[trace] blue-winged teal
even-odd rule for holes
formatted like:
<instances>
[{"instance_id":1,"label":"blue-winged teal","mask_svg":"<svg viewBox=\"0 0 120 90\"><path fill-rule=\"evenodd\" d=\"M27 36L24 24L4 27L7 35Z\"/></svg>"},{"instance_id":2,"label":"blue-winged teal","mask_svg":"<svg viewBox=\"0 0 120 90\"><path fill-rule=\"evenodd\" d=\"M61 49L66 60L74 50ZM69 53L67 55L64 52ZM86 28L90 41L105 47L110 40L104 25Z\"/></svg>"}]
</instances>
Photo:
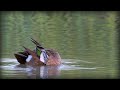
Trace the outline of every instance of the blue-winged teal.
<instances>
[{"instance_id":1,"label":"blue-winged teal","mask_svg":"<svg viewBox=\"0 0 120 90\"><path fill-rule=\"evenodd\" d=\"M31 41L36 45L36 49L34 50L33 51L23 46L25 49L25 51L23 52L19 52L14 54L17 60L20 64L35 65L57 65L61 64L61 58L59 54L59 53L52 49L46 49L43 47L42 46L42 45L38 43L38 42L31 38Z\"/></svg>"}]
</instances>

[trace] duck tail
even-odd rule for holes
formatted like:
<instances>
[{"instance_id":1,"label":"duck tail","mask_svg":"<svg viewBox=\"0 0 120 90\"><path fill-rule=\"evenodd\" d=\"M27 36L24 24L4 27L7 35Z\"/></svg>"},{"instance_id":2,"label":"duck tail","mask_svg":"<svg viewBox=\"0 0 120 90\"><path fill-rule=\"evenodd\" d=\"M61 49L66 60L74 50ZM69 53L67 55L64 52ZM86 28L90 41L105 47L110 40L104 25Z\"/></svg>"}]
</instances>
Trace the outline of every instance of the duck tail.
<instances>
[{"instance_id":1,"label":"duck tail","mask_svg":"<svg viewBox=\"0 0 120 90\"><path fill-rule=\"evenodd\" d=\"M29 49L24 46L23 47L26 51L27 53L33 56L37 54L33 51Z\"/></svg>"}]
</instances>

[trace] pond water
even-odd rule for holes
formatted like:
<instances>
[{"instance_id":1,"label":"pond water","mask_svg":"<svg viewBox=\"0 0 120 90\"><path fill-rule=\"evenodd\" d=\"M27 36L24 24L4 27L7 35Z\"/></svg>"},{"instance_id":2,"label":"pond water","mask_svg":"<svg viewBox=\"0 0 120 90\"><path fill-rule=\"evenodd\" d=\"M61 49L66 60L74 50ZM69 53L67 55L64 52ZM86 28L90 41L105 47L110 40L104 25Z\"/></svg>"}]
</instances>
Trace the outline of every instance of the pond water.
<instances>
[{"instance_id":1,"label":"pond water","mask_svg":"<svg viewBox=\"0 0 120 90\"><path fill-rule=\"evenodd\" d=\"M54 11L48 12L50 11L31 11L27 12L23 11L3 11L0 15L1 19L0 28L0 37L1 35L0 49L1 63L0 67L1 71L1 78L12 78L16 79L17 78L21 79L22 78L26 79L30 78L37 79L35 78L42 79L57 78L61 79L63 78L67 78L74 79L72 78L89 79L107 79L119 78L119 70L118 66L119 54L118 55L119 50L118 37L120 25L120 13L116 11L100 11L102 12L96 11L59 11L61 12ZM49 48L54 49L59 52L60 55L63 63L59 66L50 66L32 67L23 65L19 65L17 61L14 56L14 53L23 51L25 49L21 46L25 46L32 50L36 47L35 46L31 41L30 39L31 37L40 43L46 48Z\"/></svg>"},{"instance_id":2,"label":"pond water","mask_svg":"<svg viewBox=\"0 0 120 90\"><path fill-rule=\"evenodd\" d=\"M65 59L62 59L62 64L58 66L38 66L34 67L25 65L20 65L17 61L16 59L7 58L3 58L2 60L1 58L2 64L0 67L0 68L2 71L2 73L1 78L6 79L97 79L101 78L102 79L107 78L111 78L111 74L110 76L107 68L108 67L104 67L96 65L96 62L91 62L84 60Z\"/></svg>"}]
</instances>

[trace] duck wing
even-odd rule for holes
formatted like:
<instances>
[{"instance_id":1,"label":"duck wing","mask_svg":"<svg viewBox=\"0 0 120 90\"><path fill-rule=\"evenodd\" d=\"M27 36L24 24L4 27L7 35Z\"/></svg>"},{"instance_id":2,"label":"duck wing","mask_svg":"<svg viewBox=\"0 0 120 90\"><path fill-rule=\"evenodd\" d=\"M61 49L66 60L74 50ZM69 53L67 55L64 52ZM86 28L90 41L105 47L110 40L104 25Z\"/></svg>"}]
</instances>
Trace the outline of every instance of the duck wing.
<instances>
[{"instance_id":1,"label":"duck wing","mask_svg":"<svg viewBox=\"0 0 120 90\"><path fill-rule=\"evenodd\" d=\"M35 63L35 64L39 65L43 65L44 63L40 61L39 57L37 55L35 52L23 46L27 52L31 55L32 55L33 59Z\"/></svg>"},{"instance_id":2,"label":"duck wing","mask_svg":"<svg viewBox=\"0 0 120 90\"><path fill-rule=\"evenodd\" d=\"M26 62L26 58L28 57L24 55L19 53L15 53L14 55L19 63L21 64L25 64Z\"/></svg>"}]
</instances>

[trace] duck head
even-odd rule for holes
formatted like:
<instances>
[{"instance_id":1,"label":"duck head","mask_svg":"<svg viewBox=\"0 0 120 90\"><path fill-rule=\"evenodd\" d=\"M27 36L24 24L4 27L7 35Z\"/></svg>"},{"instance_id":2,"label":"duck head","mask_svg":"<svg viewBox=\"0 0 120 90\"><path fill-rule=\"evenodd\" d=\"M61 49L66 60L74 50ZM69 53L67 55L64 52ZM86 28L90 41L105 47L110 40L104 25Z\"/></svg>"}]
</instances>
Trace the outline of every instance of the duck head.
<instances>
[{"instance_id":1,"label":"duck head","mask_svg":"<svg viewBox=\"0 0 120 90\"><path fill-rule=\"evenodd\" d=\"M41 51L41 57L43 57L47 65L51 65L52 63L53 65L56 64L56 65L61 63L61 58L58 52L52 49L46 49L41 44L36 41L34 39L31 38L31 40L36 46L37 49ZM42 55L44 55L42 56ZM42 58L41 59L42 59Z\"/></svg>"}]
</instances>

